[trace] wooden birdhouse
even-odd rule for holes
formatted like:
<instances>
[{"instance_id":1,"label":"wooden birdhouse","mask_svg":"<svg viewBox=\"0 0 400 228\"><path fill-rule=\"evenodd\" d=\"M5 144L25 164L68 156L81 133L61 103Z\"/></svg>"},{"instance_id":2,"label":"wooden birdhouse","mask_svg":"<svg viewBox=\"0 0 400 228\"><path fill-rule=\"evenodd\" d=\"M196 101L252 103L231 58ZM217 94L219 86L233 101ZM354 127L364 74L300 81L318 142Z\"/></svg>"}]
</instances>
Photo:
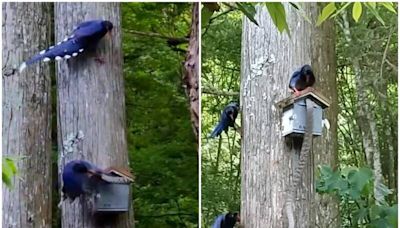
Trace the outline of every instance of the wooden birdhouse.
<instances>
[{"instance_id":1,"label":"wooden birdhouse","mask_svg":"<svg viewBox=\"0 0 400 228\"><path fill-rule=\"evenodd\" d=\"M310 99L316 104L313 108L313 127L312 131L314 136L322 136L322 131L323 109L329 107L329 103L328 99L314 89L312 88L308 88L305 90L301 91L301 95L297 97L293 96L293 95L279 102L278 101L278 106L283 110L282 119L282 136L297 137L302 137L305 132L306 126L306 99Z\"/></svg>"},{"instance_id":2,"label":"wooden birdhouse","mask_svg":"<svg viewBox=\"0 0 400 228\"><path fill-rule=\"evenodd\" d=\"M129 210L131 200L130 193L130 185L134 179L132 174L127 170L119 168L109 167L111 168L106 169L106 174L103 174L101 178L102 178L103 182L98 186L97 191L98 194L95 197L95 211L104 213L107 212L118 213L130 211Z\"/></svg>"}]
</instances>

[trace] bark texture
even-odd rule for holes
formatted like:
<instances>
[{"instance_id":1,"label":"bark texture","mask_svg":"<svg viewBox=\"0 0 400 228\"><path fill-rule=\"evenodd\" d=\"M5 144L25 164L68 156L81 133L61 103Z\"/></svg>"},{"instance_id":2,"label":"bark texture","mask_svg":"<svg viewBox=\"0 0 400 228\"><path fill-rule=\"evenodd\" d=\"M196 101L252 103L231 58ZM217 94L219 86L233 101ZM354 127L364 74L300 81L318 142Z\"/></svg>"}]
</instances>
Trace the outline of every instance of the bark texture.
<instances>
[{"instance_id":1,"label":"bark texture","mask_svg":"<svg viewBox=\"0 0 400 228\"><path fill-rule=\"evenodd\" d=\"M52 189L51 166L51 129L50 68L48 64L36 64L29 67L21 74L17 73L9 77L3 77L3 126L2 130L3 140L2 150L4 156L15 158L19 174L13 178L13 189L8 189L3 184L3 227L51 227L51 193ZM2 11L3 29L2 33L3 45L3 52L2 56L3 70L11 69L49 45L51 36L51 3L17 3L9 2L2 4Z\"/></svg>"},{"instance_id":2,"label":"bark texture","mask_svg":"<svg viewBox=\"0 0 400 228\"><path fill-rule=\"evenodd\" d=\"M297 14L295 9L285 4L287 19L291 34L291 39L285 34L279 33L268 14L266 8L258 6L256 19L260 26L258 27L246 18L243 25L242 46L241 95L243 129L242 154L242 161L241 219L243 227L287 227L287 217L284 209L285 199L285 191L290 185L294 168L297 166L299 155L293 147L293 141L286 142L281 135L281 111L274 105L289 95L288 86L290 75L298 68L307 63L312 65L316 73L317 82L315 87L334 101L337 97L335 80L327 78L335 74L334 32L332 24L320 29L316 29ZM336 124L337 106L333 105L334 109L325 116L333 126L319 139L315 140L296 195L294 211L296 227L315 227L318 222L323 228L327 221L318 221L316 206L321 202L316 199L314 183L314 153L317 161L328 152L330 163L336 163ZM301 4L307 15L316 18L318 13L317 3ZM332 92L326 94L327 88ZM326 146L326 142L334 143Z\"/></svg>"},{"instance_id":3,"label":"bark texture","mask_svg":"<svg viewBox=\"0 0 400 228\"><path fill-rule=\"evenodd\" d=\"M185 73L183 79L189 101L191 115L191 119L194 132L197 139L199 135L199 80L198 70L199 72L199 3L193 3L191 32L189 43L189 47L186 59L185 65Z\"/></svg>"},{"instance_id":4,"label":"bark texture","mask_svg":"<svg viewBox=\"0 0 400 228\"><path fill-rule=\"evenodd\" d=\"M105 60L104 64L97 63L92 56L86 55L57 63L58 108L57 112L58 118L58 138L59 146L71 135L75 135L81 130L84 135L83 140L77 144L77 148L73 153L65 155L64 159L60 159L59 172L61 173L64 165L69 161L75 159L83 159L88 160L103 168L110 166L128 167L128 159L125 129L125 107L124 84L122 72L122 58L120 10L119 3L55 3L55 16L56 40L60 41L70 34L73 29L77 24L86 20L103 19L111 21L114 26L112 39L104 37L100 43L97 51ZM133 227L133 212L132 205L130 212L114 216L93 216L92 211L92 206L88 199L82 197L72 203L65 201L62 205L62 227ZM60 155L64 149L60 146Z\"/></svg>"},{"instance_id":5,"label":"bark texture","mask_svg":"<svg viewBox=\"0 0 400 228\"><path fill-rule=\"evenodd\" d=\"M330 129L323 128L323 135L314 139L314 169L316 172L318 165L325 164L335 168L338 164L338 140L337 136L338 126L338 95L336 77L336 62L335 41L336 43L334 20L328 20L318 27L313 27L313 31L310 37L312 44L312 57L311 61L316 78L315 88L323 93L330 101L330 107L324 110L323 118L326 118L330 124ZM316 193L313 203L315 207L316 222L315 227L319 227L323 228L330 227L336 227L340 226L339 204L339 200L333 197L326 195L322 196ZM312 4L309 13L312 21L316 22L318 17L326 3Z\"/></svg>"}]
</instances>

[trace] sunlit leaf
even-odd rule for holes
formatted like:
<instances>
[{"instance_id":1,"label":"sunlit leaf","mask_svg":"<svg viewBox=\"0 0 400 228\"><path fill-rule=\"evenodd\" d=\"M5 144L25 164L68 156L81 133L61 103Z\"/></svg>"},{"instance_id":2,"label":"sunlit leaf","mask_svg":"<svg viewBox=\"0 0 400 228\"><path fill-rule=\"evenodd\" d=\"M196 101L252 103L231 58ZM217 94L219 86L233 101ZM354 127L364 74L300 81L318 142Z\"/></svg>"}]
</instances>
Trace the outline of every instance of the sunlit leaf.
<instances>
[{"instance_id":1,"label":"sunlit leaf","mask_svg":"<svg viewBox=\"0 0 400 228\"><path fill-rule=\"evenodd\" d=\"M332 2L325 6L322 11L318 18L317 22L317 26L319 26L321 24L330 16L336 11L336 7L334 2Z\"/></svg>"},{"instance_id":2,"label":"sunlit leaf","mask_svg":"<svg viewBox=\"0 0 400 228\"><path fill-rule=\"evenodd\" d=\"M357 22L358 22L360 17L361 17L362 13L362 4L359 2L355 2L353 5L352 15L354 20Z\"/></svg>"},{"instance_id":3,"label":"sunlit leaf","mask_svg":"<svg viewBox=\"0 0 400 228\"><path fill-rule=\"evenodd\" d=\"M391 2L379 2L381 3L377 3L383 6L389 10L390 11L396 14L397 14L397 13L394 7L393 8L393 3Z\"/></svg>"}]
</instances>

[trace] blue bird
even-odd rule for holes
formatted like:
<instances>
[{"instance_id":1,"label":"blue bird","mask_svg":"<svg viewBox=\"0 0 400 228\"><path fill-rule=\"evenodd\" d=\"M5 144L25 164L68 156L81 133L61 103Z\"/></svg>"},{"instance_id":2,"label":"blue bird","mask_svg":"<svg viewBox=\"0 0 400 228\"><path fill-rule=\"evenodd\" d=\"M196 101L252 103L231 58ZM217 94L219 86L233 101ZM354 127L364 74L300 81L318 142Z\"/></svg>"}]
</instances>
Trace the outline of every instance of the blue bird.
<instances>
[{"instance_id":1,"label":"blue bird","mask_svg":"<svg viewBox=\"0 0 400 228\"><path fill-rule=\"evenodd\" d=\"M237 212L233 213L229 212L230 213L219 215L215 220L212 226L212 228L233 228L237 222L240 222L240 218L238 213Z\"/></svg>"},{"instance_id":2,"label":"blue bird","mask_svg":"<svg viewBox=\"0 0 400 228\"><path fill-rule=\"evenodd\" d=\"M104 172L91 163L87 161L83 160L75 160L68 162L65 166L62 174L63 184L62 192L64 193L64 198L70 198L72 202L75 198L87 193L93 192L98 182L99 184L101 180L101 176Z\"/></svg>"},{"instance_id":3,"label":"blue bird","mask_svg":"<svg viewBox=\"0 0 400 228\"><path fill-rule=\"evenodd\" d=\"M37 54L27 61L22 63L19 68L19 72L22 72L26 67L39 61L47 62L51 60L56 60L69 59L77 56L81 53L88 50L92 51L96 49L97 45L101 38L107 34L111 34L113 28L113 24L109 21L103 20L92 20L81 23L77 27L73 32L71 36L67 37L62 41L53 46L46 49Z\"/></svg>"},{"instance_id":4,"label":"blue bird","mask_svg":"<svg viewBox=\"0 0 400 228\"><path fill-rule=\"evenodd\" d=\"M299 91L301 91L307 88L307 87L311 87L315 83L315 79L314 74L310 65L303 65L300 70L295 71L292 75L289 84L289 88L294 92L296 96L300 95Z\"/></svg>"},{"instance_id":5,"label":"blue bird","mask_svg":"<svg viewBox=\"0 0 400 228\"><path fill-rule=\"evenodd\" d=\"M220 120L218 124L214 129L209 138L213 138L218 136L224 131L227 133L229 127L231 127L235 128L235 121L238 115L239 109L239 104L236 102L230 102L224 109L221 114Z\"/></svg>"}]
</instances>

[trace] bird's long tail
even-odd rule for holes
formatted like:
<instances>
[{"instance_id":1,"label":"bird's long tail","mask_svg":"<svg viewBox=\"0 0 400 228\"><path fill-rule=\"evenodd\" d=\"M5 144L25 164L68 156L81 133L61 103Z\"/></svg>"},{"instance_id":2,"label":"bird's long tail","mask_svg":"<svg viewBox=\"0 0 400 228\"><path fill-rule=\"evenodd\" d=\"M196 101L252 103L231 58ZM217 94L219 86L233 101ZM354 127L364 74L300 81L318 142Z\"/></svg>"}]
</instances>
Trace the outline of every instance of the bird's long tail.
<instances>
[{"instance_id":1,"label":"bird's long tail","mask_svg":"<svg viewBox=\"0 0 400 228\"><path fill-rule=\"evenodd\" d=\"M213 131L210 135L209 138L214 138L220 135L224 129L224 127L222 122L223 121L219 122L217 126L215 127Z\"/></svg>"},{"instance_id":2,"label":"bird's long tail","mask_svg":"<svg viewBox=\"0 0 400 228\"><path fill-rule=\"evenodd\" d=\"M54 46L52 46L44 50L43 50L28 60L22 63L19 67L19 72L22 72L26 67L35 63L39 61L47 62L51 60L56 60L58 61L64 59L68 59L76 56L80 53L84 51L84 50L79 43L72 39L74 37L72 36L66 38L62 41L58 43Z\"/></svg>"}]
</instances>

